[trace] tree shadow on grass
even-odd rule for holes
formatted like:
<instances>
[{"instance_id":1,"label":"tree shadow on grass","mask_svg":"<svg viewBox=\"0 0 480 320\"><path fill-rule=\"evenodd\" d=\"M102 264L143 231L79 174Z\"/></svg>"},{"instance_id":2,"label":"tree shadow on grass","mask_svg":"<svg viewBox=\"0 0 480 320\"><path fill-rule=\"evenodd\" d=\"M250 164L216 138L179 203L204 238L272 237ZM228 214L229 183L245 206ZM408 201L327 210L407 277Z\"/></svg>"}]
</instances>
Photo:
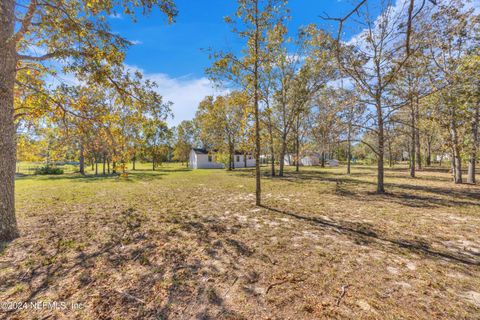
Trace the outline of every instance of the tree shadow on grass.
<instances>
[{"instance_id":1,"label":"tree shadow on grass","mask_svg":"<svg viewBox=\"0 0 480 320\"><path fill-rule=\"evenodd\" d=\"M127 170L127 171L131 173L142 172L188 172L192 171L192 169L187 167L173 167L175 168L169 167L164 167L160 166L162 167L158 167L154 170L150 169L152 168L147 169L143 169Z\"/></svg>"},{"instance_id":2,"label":"tree shadow on grass","mask_svg":"<svg viewBox=\"0 0 480 320\"><path fill-rule=\"evenodd\" d=\"M127 182L144 181L150 181L160 179L164 176L168 175L169 172L175 172L173 171L163 170L149 171L138 170L128 172L128 176L123 178L120 174L102 175L103 174L95 175L68 174L58 175L27 175L15 178L18 180L22 180L53 181L75 181L89 183L93 182L106 181L123 181Z\"/></svg>"},{"instance_id":3,"label":"tree shadow on grass","mask_svg":"<svg viewBox=\"0 0 480 320\"><path fill-rule=\"evenodd\" d=\"M359 223L354 223L342 221L333 221L324 219L317 217L311 217L263 205L262 207L270 211L295 218L299 220L306 221L318 227L325 229L332 229L352 237L357 242L364 244L385 244L398 249L406 249L412 252L437 259L446 259L449 261L469 265L480 266L480 258L476 259L459 252L449 252L433 249L429 244L419 240L403 239L394 239L380 234L367 224Z\"/></svg>"},{"instance_id":4,"label":"tree shadow on grass","mask_svg":"<svg viewBox=\"0 0 480 320\"><path fill-rule=\"evenodd\" d=\"M67 286L62 300L68 301L81 293L89 298L84 298L80 295L80 302L89 302L93 307L88 310L93 317L101 319L108 318L113 314L122 319L166 319L189 318L214 319L229 318L242 319L241 315L237 314L225 304L224 284L217 282L204 282L206 278L217 279L220 273L192 254L192 247L173 245L183 239L185 232L196 238L196 244L199 249L216 251L217 256L227 257L232 264L237 260L239 255L247 255L251 250L246 244L232 238L233 230L228 230L216 220L197 217L185 219L174 215L167 223L177 225L183 232L179 233L172 229L163 233L151 233L150 226L151 220L133 207L105 218L103 223L110 225L103 237L96 238L85 246L77 247L86 240L80 233L70 233L68 227L53 230L41 238L46 241L38 247L39 256L30 262L28 268L19 267L15 274L4 279L0 272L0 292L6 292L20 284L28 288L22 301L35 301L50 293L53 288ZM143 270L142 274L127 283L111 283L103 277L103 273L128 275L127 271L136 268ZM152 295L158 294L159 288L164 288L165 299L152 300ZM44 225L55 225L57 220L51 216L44 220ZM14 317L19 310L9 310L6 317ZM29 242L28 247L36 251L35 242ZM45 311L38 316L52 316Z\"/></svg>"},{"instance_id":5,"label":"tree shadow on grass","mask_svg":"<svg viewBox=\"0 0 480 320\"><path fill-rule=\"evenodd\" d=\"M8 245L8 242L1 242L0 240L0 257L3 254L6 249Z\"/></svg>"},{"instance_id":6,"label":"tree shadow on grass","mask_svg":"<svg viewBox=\"0 0 480 320\"><path fill-rule=\"evenodd\" d=\"M464 206L475 206L480 205L480 188L473 186L468 188L456 188L429 186L404 183L390 183L387 176L385 187L388 193L382 194L378 194L373 191L376 185L376 181L368 181L355 178L356 176L360 177L366 176L362 173L352 174L348 176L342 173L325 171L307 170L303 170L298 173L292 172L286 172L283 177L277 177L265 176L264 179L270 180L274 179L291 183L302 184L311 182L328 183L335 185L334 192L340 195L354 198L360 201L377 201L380 199L393 202L410 207L421 207L426 208ZM372 192L363 193L354 192L349 188L352 186L362 186L371 187ZM252 176L252 172L237 172L236 174L240 176Z\"/></svg>"}]
</instances>

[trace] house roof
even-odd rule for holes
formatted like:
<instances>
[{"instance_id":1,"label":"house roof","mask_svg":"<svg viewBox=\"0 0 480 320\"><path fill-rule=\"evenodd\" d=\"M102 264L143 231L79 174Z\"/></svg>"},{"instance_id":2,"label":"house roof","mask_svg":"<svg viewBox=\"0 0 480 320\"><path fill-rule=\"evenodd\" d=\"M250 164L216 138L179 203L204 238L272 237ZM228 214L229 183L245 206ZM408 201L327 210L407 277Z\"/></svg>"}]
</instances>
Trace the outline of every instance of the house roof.
<instances>
[{"instance_id":1,"label":"house roof","mask_svg":"<svg viewBox=\"0 0 480 320\"><path fill-rule=\"evenodd\" d=\"M215 153L219 150L211 150L211 152L203 148L192 148L193 151L197 154L204 154ZM235 150L234 154L237 155L242 155L245 153L237 150ZM246 153L249 154L250 156L250 153Z\"/></svg>"},{"instance_id":2,"label":"house roof","mask_svg":"<svg viewBox=\"0 0 480 320\"><path fill-rule=\"evenodd\" d=\"M208 151L206 149L200 148L193 148L193 151L197 154L208 154Z\"/></svg>"}]
</instances>

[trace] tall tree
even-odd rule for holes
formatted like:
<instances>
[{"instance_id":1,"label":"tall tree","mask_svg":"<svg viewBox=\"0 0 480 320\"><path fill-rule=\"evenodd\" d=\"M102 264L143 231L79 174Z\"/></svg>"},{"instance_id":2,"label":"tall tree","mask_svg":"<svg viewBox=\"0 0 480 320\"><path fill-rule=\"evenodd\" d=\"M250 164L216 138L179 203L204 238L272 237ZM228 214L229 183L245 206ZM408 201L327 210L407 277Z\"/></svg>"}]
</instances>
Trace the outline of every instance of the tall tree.
<instances>
[{"instance_id":1,"label":"tall tree","mask_svg":"<svg viewBox=\"0 0 480 320\"><path fill-rule=\"evenodd\" d=\"M369 105L372 113L369 125L370 131L375 133L376 141L374 145L368 144L376 155L377 165L377 193L385 193L384 178L385 134L385 123L389 121L389 117L395 112L395 108L389 103L388 90L396 79L398 72L404 68L412 51L418 50L405 45L405 33L402 27L405 23L405 10L398 10L384 2L379 9L381 13L379 17L372 17L366 0L360 2L347 16L340 18L326 18L339 22L336 46L336 56L338 64L343 74L351 78L359 89L364 97L363 101ZM356 12L365 28L360 35L348 42L343 40L345 22ZM362 143L367 143L364 139Z\"/></svg>"},{"instance_id":2,"label":"tall tree","mask_svg":"<svg viewBox=\"0 0 480 320\"><path fill-rule=\"evenodd\" d=\"M239 57L232 53L217 52L212 56L215 60L213 66L207 70L215 81L222 80L232 81L243 90L247 92L251 98L253 109L254 126L255 136L255 155L256 165L255 170L256 192L256 205L261 205L261 182L260 161L261 147L260 134L261 126L260 122L261 102L261 81L264 75L265 66L272 58L268 49L268 38L267 34L276 25L281 24L283 19L285 19L285 0L237 0L237 9L234 18L229 17L225 20L233 25L232 31L245 40L246 46L243 51L244 55Z\"/></svg>"},{"instance_id":3,"label":"tall tree","mask_svg":"<svg viewBox=\"0 0 480 320\"><path fill-rule=\"evenodd\" d=\"M175 133L175 143L173 153L173 158L178 161L183 163L184 161L188 167L189 156L191 149L196 145L196 141L197 129L195 125L194 121L184 120L174 129Z\"/></svg>"},{"instance_id":4,"label":"tall tree","mask_svg":"<svg viewBox=\"0 0 480 320\"><path fill-rule=\"evenodd\" d=\"M431 20L424 24L424 32L428 33L429 41L429 55L431 84L438 89L441 100L441 113L448 122L449 140L451 146L453 179L455 183L462 183L462 140L461 133L466 111L461 102L461 80L464 76L461 66L465 56L475 43L475 33L471 31L478 29L478 17L472 9L466 11L463 1L455 0L449 0L441 4L438 9L432 16Z\"/></svg>"},{"instance_id":5,"label":"tall tree","mask_svg":"<svg viewBox=\"0 0 480 320\"><path fill-rule=\"evenodd\" d=\"M0 168L0 236L0 241L10 241L19 235L15 216L14 195L15 158L16 152L14 114L14 101L16 86L33 87L31 83L19 83L17 74L43 68L39 63L54 59L63 63L63 70L90 77L96 81L109 81L121 91L122 87L114 83L115 78L112 72L112 66L120 66L123 61L125 48L129 45L128 41L110 31L106 18L116 7L133 18L138 8L147 13L156 7L167 14L170 19L176 15L176 8L171 0L122 1L118 0L97 1L93 0L33 0L27 1L1 0L0 5ZM40 56L31 53L34 46L42 48L47 52ZM41 92L43 88L38 87L34 90Z\"/></svg>"}]
</instances>

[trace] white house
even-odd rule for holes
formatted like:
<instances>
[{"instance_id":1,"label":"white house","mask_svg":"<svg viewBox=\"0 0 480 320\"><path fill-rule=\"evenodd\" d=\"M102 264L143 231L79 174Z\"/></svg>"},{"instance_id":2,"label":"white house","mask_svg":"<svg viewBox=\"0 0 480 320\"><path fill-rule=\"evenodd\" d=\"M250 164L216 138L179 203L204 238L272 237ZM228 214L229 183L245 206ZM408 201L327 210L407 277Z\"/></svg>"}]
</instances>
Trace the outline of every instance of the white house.
<instances>
[{"instance_id":1,"label":"white house","mask_svg":"<svg viewBox=\"0 0 480 320\"><path fill-rule=\"evenodd\" d=\"M243 153L236 151L234 155L234 168L254 167L256 162L255 161L254 157L250 154L244 155ZM245 162L245 158L246 156L246 160Z\"/></svg>"},{"instance_id":2,"label":"white house","mask_svg":"<svg viewBox=\"0 0 480 320\"><path fill-rule=\"evenodd\" d=\"M203 149L193 148L190 153L189 160L189 167L193 169L219 169L224 168L224 164L215 161L215 154L209 154L208 150Z\"/></svg>"},{"instance_id":3,"label":"white house","mask_svg":"<svg viewBox=\"0 0 480 320\"><path fill-rule=\"evenodd\" d=\"M216 161L216 156L215 152L209 152L205 149L195 148L191 150L189 158L189 167L193 169L210 169L225 168L224 164ZM245 167L245 155L239 152L235 152L234 159L234 168L241 168ZM251 167L255 166L255 160L252 155L246 155L246 166Z\"/></svg>"}]
</instances>

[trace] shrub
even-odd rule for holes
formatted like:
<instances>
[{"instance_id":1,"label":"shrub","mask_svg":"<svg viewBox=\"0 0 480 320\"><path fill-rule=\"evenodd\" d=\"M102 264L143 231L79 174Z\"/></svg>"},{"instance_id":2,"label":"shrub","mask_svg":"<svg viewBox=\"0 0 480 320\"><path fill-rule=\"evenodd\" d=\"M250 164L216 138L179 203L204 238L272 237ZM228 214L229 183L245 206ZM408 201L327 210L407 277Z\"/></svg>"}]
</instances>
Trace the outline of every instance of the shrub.
<instances>
[{"instance_id":1,"label":"shrub","mask_svg":"<svg viewBox=\"0 0 480 320\"><path fill-rule=\"evenodd\" d=\"M63 174L64 172L64 170L60 168L57 167L45 166L43 167L36 168L35 173L35 174L42 175L56 175Z\"/></svg>"}]
</instances>

